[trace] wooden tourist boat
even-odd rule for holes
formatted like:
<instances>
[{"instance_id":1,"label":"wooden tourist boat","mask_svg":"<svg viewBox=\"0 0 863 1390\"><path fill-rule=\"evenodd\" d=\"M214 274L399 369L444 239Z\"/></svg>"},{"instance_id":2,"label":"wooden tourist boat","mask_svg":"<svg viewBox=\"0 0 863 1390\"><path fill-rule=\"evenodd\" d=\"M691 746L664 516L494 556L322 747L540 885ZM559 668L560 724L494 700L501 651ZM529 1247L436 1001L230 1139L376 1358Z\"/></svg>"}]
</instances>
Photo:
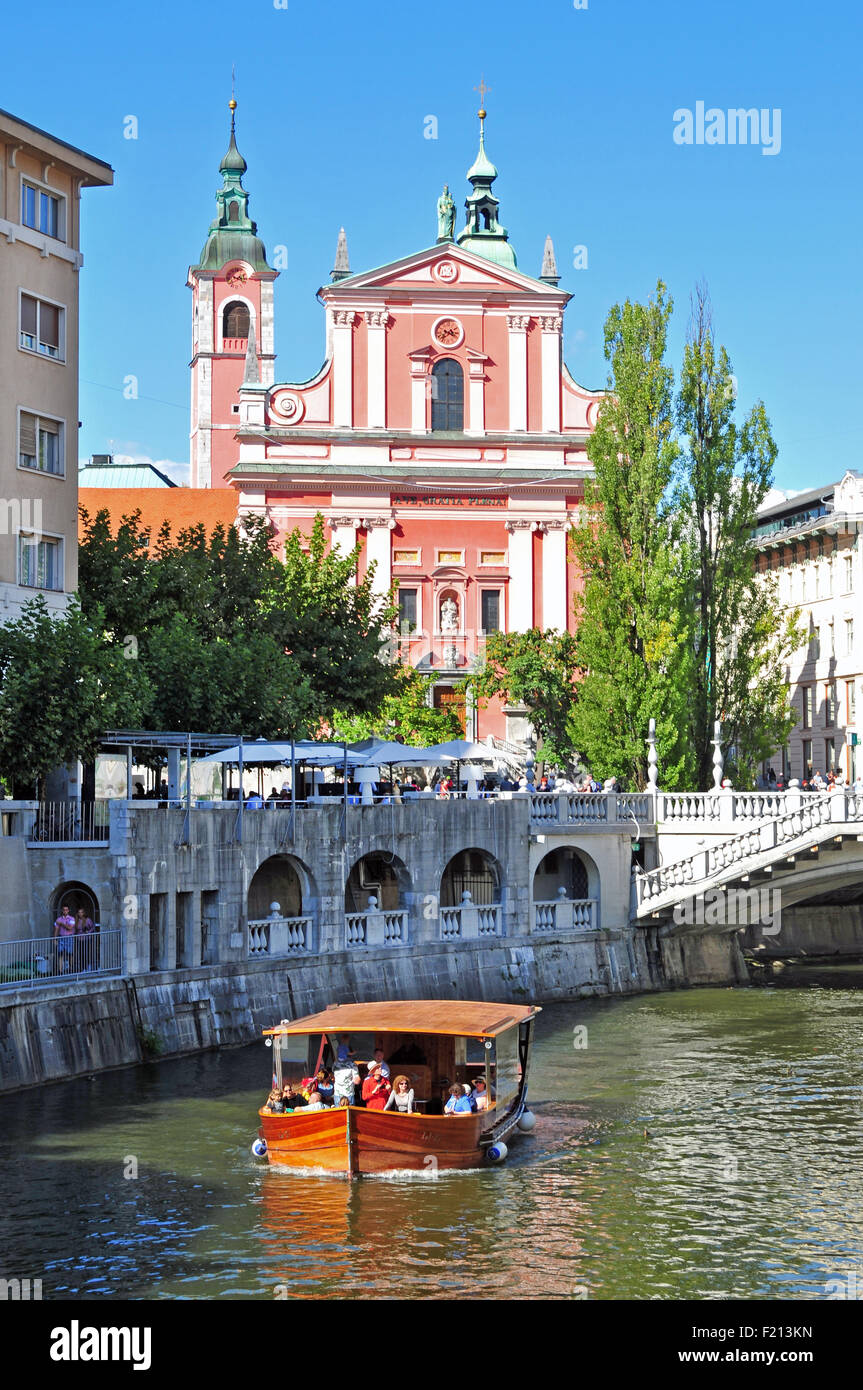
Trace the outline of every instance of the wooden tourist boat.
<instances>
[{"instance_id":1,"label":"wooden tourist boat","mask_svg":"<svg viewBox=\"0 0 863 1390\"><path fill-rule=\"evenodd\" d=\"M350 1104L305 1114L302 1109L282 1115L260 1107L260 1130L252 1152L279 1167L322 1170L351 1176L405 1170L467 1169L501 1161L507 1154L507 1142L519 1129L532 1130L535 1119L526 1107L529 1056L537 1007L483 1002L391 1001L375 1003L332 1005L321 1012L264 1029L264 1036L273 1047L273 1083L281 1090L284 1082L315 1073L335 1060L340 1038L348 1037L361 1077L379 1047L392 1075L407 1075L414 1092L418 1112L408 1115ZM472 1113L446 1114L443 1108L451 1085L472 1083L484 1079L489 1107Z\"/></svg>"}]
</instances>

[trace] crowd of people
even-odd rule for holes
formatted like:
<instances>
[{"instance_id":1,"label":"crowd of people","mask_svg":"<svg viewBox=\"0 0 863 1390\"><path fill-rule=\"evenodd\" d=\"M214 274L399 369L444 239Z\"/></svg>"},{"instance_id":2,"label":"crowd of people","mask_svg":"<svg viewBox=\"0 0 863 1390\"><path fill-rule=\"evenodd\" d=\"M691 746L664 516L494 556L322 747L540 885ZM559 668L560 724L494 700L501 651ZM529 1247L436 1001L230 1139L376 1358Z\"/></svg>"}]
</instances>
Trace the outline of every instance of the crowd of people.
<instances>
[{"instance_id":1,"label":"crowd of people","mask_svg":"<svg viewBox=\"0 0 863 1390\"><path fill-rule=\"evenodd\" d=\"M414 1091L409 1077L403 1074L393 1075L381 1049L376 1049L372 1060L367 1064L365 1078L361 1077L360 1068L365 1064L357 1062L348 1035L341 1035L338 1040L335 1060L331 1069L321 1066L314 1076L306 1078L296 1085L286 1081L280 1091L275 1083L263 1108L273 1114L312 1113L331 1108L362 1104L365 1108L409 1115L417 1111ZM450 1086L444 1111L447 1115L473 1113L487 1109L489 1098L485 1077L479 1077L473 1084L457 1083Z\"/></svg>"}]
</instances>

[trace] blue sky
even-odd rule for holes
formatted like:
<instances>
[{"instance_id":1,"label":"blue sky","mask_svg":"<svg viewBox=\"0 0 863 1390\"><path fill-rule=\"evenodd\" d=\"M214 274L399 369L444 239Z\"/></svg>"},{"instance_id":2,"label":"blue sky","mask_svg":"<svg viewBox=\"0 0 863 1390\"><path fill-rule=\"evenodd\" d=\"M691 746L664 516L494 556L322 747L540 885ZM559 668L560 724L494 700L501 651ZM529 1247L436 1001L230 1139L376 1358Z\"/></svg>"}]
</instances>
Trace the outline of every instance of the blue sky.
<instances>
[{"instance_id":1,"label":"blue sky","mask_svg":"<svg viewBox=\"0 0 863 1390\"><path fill-rule=\"evenodd\" d=\"M577 380L592 388L606 383L602 325L610 304L628 297L645 299L661 275L675 298L670 359L679 366L693 283L708 280L717 335L730 351L742 409L763 398L779 448L775 482L784 489L817 486L863 465L858 438L861 364L859 7L849 0L814 8L794 0L727 0L715 7L684 0L591 0L580 10L570 0L442 6L314 0L248 0L242 5L184 0L157 9L93 2L81 8L44 0L37 9L18 6L4 16L5 51L38 53L38 62L6 66L2 106L113 164L116 186L83 194L81 456L109 450L178 465L187 463L191 294L184 281L205 240L227 139L231 65L237 65L238 144L248 163L252 213L267 246L286 245L289 263L276 285L277 380L306 379L323 361L323 316L314 291L328 280L340 224L347 228L352 270L376 266L434 241L438 190L448 180L460 212L477 143L476 86L482 72L489 86L486 149L500 171L496 189L521 269L538 275L545 234L553 235L563 287L575 296L566 313L565 359ZM759 146L675 144L673 112L700 102L719 108L781 110L781 149L767 156ZM123 398L126 375L138 377L139 399ZM138 117L138 140L122 138L128 115ZM587 269L573 269L575 246L587 246ZM428 115L438 118L438 139L423 138Z\"/></svg>"}]
</instances>

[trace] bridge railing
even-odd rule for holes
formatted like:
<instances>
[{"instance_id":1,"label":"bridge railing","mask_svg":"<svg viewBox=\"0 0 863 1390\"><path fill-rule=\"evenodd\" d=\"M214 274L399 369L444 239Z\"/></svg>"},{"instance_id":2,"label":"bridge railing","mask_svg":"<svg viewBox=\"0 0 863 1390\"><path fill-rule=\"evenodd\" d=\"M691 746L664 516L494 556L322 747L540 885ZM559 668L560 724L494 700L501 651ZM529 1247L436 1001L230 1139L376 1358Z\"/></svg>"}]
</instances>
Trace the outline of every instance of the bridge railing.
<instances>
[{"instance_id":1,"label":"bridge railing","mask_svg":"<svg viewBox=\"0 0 863 1390\"><path fill-rule=\"evenodd\" d=\"M500 904L474 904L469 890L464 890L461 905L440 907L440 936L443 941L484 938L503 935L503 918Z\"/></svg>"},{"instance_id":2,"label":"bridge railing","mask_svg":"<svg viewBox=\"0 0 863 1390\"><path fill-rule=\"evenodd\" d=\"M311 952L313 948L313 921L311 917L285 918L271 916L265 919L253 919L248 921L248 953L250 960L265 957L278 957Z\"/></svg>"},{"instance_id":3,"label":"bridge railing","mask_svg":"<svg viewBox=\"0 0 863 1390\"><path fill-rule=\"evenodd\" d=\"M798 803L783 814L761 821L758 826L721 841L696 853L635 876L637 910L649 910L679 896L681 888L695 891L729 868L745 869L773 849L788 846L826 825L859 822L863 819L863 795L851 789L836 789L830 793L810 795L792 792L785 795Z\"/></svg>"},{"instance_id":4,"label":"bridge railing","mask_svg":"<svg viewBox=\"0 0 863 1390\"><path fill-rule=\"evenodd\" d=\"M126 967L125 932L124 928L102 929L98 927L91 933L59 937L42 937L0 942L0 989L17 989L123 973Z\"/></svg>"},{"instance_id":5,"label":"bridge railing","mask_svg":"<svg viewBox=\"0 0 863 1390\"><path fill-rule=\"evenodd\" d=\"M536 933L551 932L577 932L596 929L599 924L597 899L569 899L564 896L550 901L537 901L533 903L532 931Z\"/></svg>"},{"instance_id":6,"label":"bridge railing","mask_svg":"<svg viewBox=\"0 0 863 1390\"><path fill-rule=\"evenodd\" d=\"M408 944L408 910L374 910L365 912L345 914L345 944L347 948L370 946L400 946Z\"/></svg>"}]
</instances>

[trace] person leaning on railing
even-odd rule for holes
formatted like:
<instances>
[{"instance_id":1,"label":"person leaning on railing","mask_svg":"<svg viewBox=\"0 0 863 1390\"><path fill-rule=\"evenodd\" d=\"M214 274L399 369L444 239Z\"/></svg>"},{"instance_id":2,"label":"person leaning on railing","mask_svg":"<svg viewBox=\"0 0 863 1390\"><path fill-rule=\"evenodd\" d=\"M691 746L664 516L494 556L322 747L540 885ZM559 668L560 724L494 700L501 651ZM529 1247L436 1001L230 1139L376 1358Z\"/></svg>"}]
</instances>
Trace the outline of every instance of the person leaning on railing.
<instances>
[{"instance_id":1,"label":"person leaning on railing","mask_svg":"<svg viewBox=\"0 0 863 1390\"><path fill-rule=\"evenodd\" d=\"M75 922L75 937L74 966L76 971L89 971L95 968L94 954L95 936L95 926L92 920L87 914L85 908L81 907L76 911Z\"/></svg>"}]
</instances>

